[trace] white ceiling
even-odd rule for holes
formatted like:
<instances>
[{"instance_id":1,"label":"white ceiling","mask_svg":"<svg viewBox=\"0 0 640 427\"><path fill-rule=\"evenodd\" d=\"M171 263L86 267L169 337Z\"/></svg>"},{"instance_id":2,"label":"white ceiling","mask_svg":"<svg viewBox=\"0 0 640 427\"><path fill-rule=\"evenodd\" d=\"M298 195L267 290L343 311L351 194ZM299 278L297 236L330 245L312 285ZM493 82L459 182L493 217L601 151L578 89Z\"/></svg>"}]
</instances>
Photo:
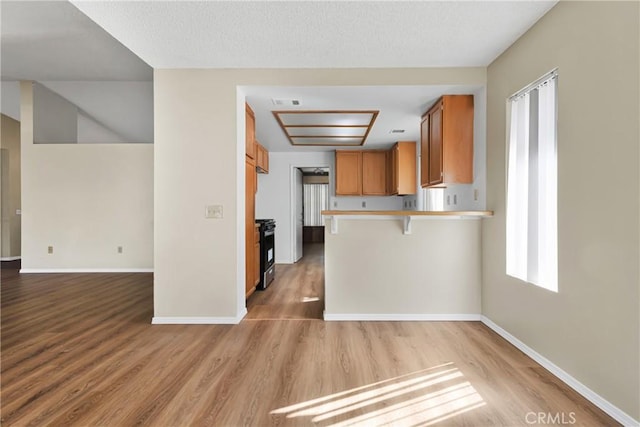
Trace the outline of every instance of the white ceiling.
<instances>
[{"instance_id":1,"label":"white ceiling","mask_svg":"<svg viewBox=\"0 0 640 427\"><path fill-rule=\"evenodd\" d=\"M3 80L24 79L44 81L152 80L152 68L221 68L394 67L487 66L558 1L523 0L503 2L493 1L140 1L3 1L1 5L1 52ZM302 101L301 109L375 109L381 111L366 142L366 147L386 147L396 140L418 140L420 115L443 93L477 93L481 87L398 87L243 87L256 114L257 138L271 151L318 151L324 147L291 147L270 111L285 108L271 104L271 98L294 98ZM405 134L389 134L394 128L405 128Z\"/></svg>"},{"instance_id":2,"label":"white ceiling","mask_svg":"<svg viewBox=\"0 0 640 427\"><path fill-rule=\"evenodd\" d=\"M322 147L316 146L308 147L292 146L272 114L272 110L325 110L338 108L345 110L381 110L364 144L364 148L388 148L396 141L407 140L420 141L420 118L432 104L443 94L477 94L482 90L482 86L456 86L433 85L431 86L358 86L320 87L282 87L250 86L241 88L246 95L247 101L255 113L256 127L256 139L270 151L330 151L337 147ZM284 99L297 99L302 103L297 107L285 107L274 105L271 98ZM391 129L406 129L403 134L390 134Z\"/></svg>"},{"instance_id":3,"label":"white ceiling","mask_svg":"<svg viewBox=\"0 0 640 427\"><path fill-rule=\"evenodd\" d=\"M109 80L150 81L152 77L152 68L126 48L67 1L4 1L0 1L1 21L0 31L1 71L2 80L34 80L38 81L71 80Z\"/></svg>"},{"instance_id":4,"label":"white ceiling","mask_svg":"<svg viewBox=\"0 0 640 427\"><path fill-rule=\"evenodd\" d=\"M439 67L485 66L489 64L552 7L557 1L280 1L145 1L137 2L72 0L73 4L154 68L233 68L290 67L295 68L318 67Z\"/></svg>"}]
</instances>

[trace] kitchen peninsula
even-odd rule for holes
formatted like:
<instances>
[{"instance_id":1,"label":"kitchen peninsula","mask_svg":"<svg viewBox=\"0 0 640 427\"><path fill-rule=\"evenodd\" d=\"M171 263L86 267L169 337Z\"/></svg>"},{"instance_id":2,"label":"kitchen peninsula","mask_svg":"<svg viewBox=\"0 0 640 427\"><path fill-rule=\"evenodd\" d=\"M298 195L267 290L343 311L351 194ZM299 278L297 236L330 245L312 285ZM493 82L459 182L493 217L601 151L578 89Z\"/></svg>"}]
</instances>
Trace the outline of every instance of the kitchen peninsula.
<instances>
[{"instance_id":1,"label":"kitchen peninsula","mask_svg":"<svg viewBox=\"0 0 640 427\"><path fill-rule=\"evenodd\" d=\"M492 211L322 211L325 218L325 320L479 320L481 311L481 219L493 216Z\"/></svg>"}]
</instances>

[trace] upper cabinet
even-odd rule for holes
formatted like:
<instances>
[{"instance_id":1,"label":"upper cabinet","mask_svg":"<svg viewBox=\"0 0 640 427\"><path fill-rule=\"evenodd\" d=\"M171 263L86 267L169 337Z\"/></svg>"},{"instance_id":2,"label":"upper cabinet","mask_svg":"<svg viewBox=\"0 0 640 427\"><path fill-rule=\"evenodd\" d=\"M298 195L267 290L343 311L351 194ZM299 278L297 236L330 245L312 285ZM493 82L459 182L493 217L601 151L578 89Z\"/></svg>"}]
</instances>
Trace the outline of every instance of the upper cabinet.
<instances>
[{"instance_id":1,"label":"upper cabinet","mask_svg":"<svg viewBox=\"0 0 640 427\"><path fill-rule=\"evenodd\" d=\"M256 157L256 151L255 128L255 116L253 111L249 105L245 103L246 119L246 156L255 161Z\"/></svg>"},{"instance_id":2,"label":"upper cabinet","mask_svg":"<svg viewBox=\"0 0 640 427\"><path fill-rule=\"evenodd\" d=\"M362 195L375 195L382 196L387 195L387 152L380 150L372 150L368 151L362 151Z\"/></svg>"},{"instance_id":3,"label":"upper cabinet","mask_svg":"<svg viewBox=\"0 0 640 427\"><path fill-rule=\"evenodd\" d=\"M268 174L269 170L269 153L267 149L256 141L256 168L258 173Z\"/></svg>"},{"instance_id":4,"label":"upper cabinet","mask_svg":"<svg viewBox=\"0 0 640 427\"><path fill-rule=\"evenodd\" d=\"M416 190L416 153L415 142L411 141L397 142L391 150L344 150L336 151L336 196L381 196L415 194Z\"/></svg>"},{"instance_id":5,"label":"upper cabinet","mask_svg":"<svg viewBox=\"0 0 640 427\"><path fill-rule=\"evenodd\" d=\"M336 151L336 195L362 195L362 156L361 151L344 151Z\"/></svg>"},{"instance_id":6,"label":"upper cabinet","mask_svg":"<svg viewBox=\"0 0 640 427\"><path fill-rule=\"evenodd\" d=\"M416 194L416 183L417 179L416 172L416 143L413 141L398 141L388 153L388 188L387 193L393 195L409 195Z\"/></svg>"},{"instance_id":7,"label":"upper cabinet","mask_svg":"<svg viewBox=\"0 0 640 427\"><path fill-rule=\"evenodd\" d=\"M423 116L421 127L421 186L425 187L448 184L473 183L473 126L474 114L473 95L445 95Z\"/></svg>"}]
</instances>

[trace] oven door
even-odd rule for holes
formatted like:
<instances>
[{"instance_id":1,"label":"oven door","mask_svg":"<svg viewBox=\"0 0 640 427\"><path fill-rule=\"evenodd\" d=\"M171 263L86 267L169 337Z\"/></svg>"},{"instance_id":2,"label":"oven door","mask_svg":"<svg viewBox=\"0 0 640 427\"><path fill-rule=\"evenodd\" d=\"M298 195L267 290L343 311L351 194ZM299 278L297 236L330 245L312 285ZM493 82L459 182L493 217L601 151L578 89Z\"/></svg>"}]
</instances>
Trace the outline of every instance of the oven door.
<instances>
[{"instance_id":1,"label":"oven door","mask_svg":"<svg viewBox=\"0 0 640 427\"><path fill-rule=\"evenodd\" d=\"M274 241L275 234L273 229L269 230L265 230L264 235L264 247L265 267L265 271L270 266L274 264L275 258L275 246L274 248L275 239Z\"/></svg>"}]
</instances>

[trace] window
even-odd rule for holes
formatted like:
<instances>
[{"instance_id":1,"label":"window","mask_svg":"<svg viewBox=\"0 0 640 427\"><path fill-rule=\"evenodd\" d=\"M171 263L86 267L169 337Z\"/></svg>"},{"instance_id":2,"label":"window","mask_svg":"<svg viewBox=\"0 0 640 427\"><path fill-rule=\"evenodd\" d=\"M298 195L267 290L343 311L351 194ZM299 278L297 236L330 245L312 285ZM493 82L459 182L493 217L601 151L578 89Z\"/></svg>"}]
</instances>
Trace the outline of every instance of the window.
<instances>
[{"instance_id":1,"label":"window","mask_svg":"<svg viewBox=\"0 0 640 427\"><path fill-rule=\"evenodd\" d=\"M509 99L510 123L508 150L506 255L506 274L556 292L558 291L557 232L557 99L557 71L554 70L516 94Z\"/></svg>"},{"instance_id":2,"label":"window","mask_svg":"<svg viewBox=\"0 0 640 427\"><path fill-rule=\"evenodd\" d=\"M304 184L303 188L304 196L304 226L324 226L324 219L321 214L321 210L328 210L328 194L329 184Z\"/></svg>"}]
</instances>

